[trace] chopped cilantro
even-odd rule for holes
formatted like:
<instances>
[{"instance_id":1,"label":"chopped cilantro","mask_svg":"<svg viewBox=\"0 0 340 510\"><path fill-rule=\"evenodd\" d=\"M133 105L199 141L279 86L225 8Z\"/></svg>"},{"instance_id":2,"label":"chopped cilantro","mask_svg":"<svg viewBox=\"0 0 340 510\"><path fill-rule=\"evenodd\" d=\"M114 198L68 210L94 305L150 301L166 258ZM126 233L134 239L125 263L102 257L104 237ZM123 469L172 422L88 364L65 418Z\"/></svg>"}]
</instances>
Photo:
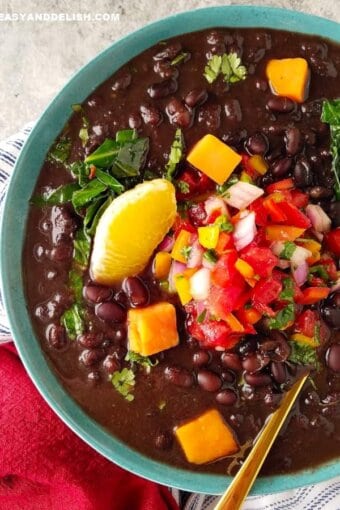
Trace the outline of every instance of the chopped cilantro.
<instances>
[{"instance_id":1,"label":"chopped cilantro","mask_svg":"<svg viewBox=\"0 0 340 510\"><path fill-rule=\"evenodd\" d=\"M222 56L214 55L209 59L205 67L204 71L204 75L206 79L210 84L214 82L218 77L221 73L223 76L225 81L229 83L234 83L246 79L247 71L244 65L241 64L241 60L236 53L233 52L228 54L223 54Z\"/></svg>"},{"instance_id":2,"label":"chopped cilantro","mask_svg":"<svg viewBox=\"0 0 340 510\"><path fill-rule=\"evenodd\" d=\"M158 359L154 362L151 361L149 357L145 356L143 356L133 351L128 351L128 352L125 357L125 360L131 362L132 364L135 363L140 365L147 369L148 372L152 367L155 367L158 363Z\"/></svg>"},{"instance_id":3,"label":"chopped cilantro","mask_svg":"<svg viewBox=\"0 0 340 510\"><path fill-rule=\"evenodd\" d=\"M181 129L176 129L175 135L170 149L169 158L167 163L165 167L166 174L165 176L168 180L172 180L176 171L178 163L182 160L183 156L184 148L184 140L183 135Z\"/></svg>"},{"instance_id":4,"label":"chopped cilantro","mask_svg":"<svg viewBox=\"0 0 340 510\"><path fill-rule=\"evenodd\" d=\"M215 220L215 224L217 224L218 225L220 230L224 232L230 233L233 232L234 228L233 224L229 221L226 215L221 215Z\"/></svg>"},{"instance_id":5,"label":"chopped cilantro","mask_svg":"<svg viewBox=\"0 0 340 510\"><path fill-rule=\"evenodd\" d=\"M304 365L313 366L314 368L318 368L319 364L315 348L314 348L309 345L301 343L294 341L290 342L291 349L291 353L289 357L289 360L295 363Z\"/></svg>"},{"instance_id":6,"label":"chopped cilantro","mask_svg":"<svg viewBox=\"0 0 340 510\"><path fill-rule=\"evenodd\" d=\"M174 66L185 61L188 56L188 53L186 52L182 52L174 58L170 63L171 66Z\"/></svg>"},{"instance_id":7,"label":"chopped cilantro","mask_svg":"<svg viewBox=\"0 0 340 510\"><path fill-rule=\"evenodd\" d=\"M176 182L176 186L182 194L188 194L190 190L189 184L187 182L180 180Z\"/></svg>"},{"instance_id":8,"label":"chopped cilantro","mask_svg":"<svg viewBox=\"0 0 340 510\"><path fill-rule=\"evenodd\" d=\"M129 402L135 399L132 393L135 385L135 375L132 370L124 367L121 371L117 371L113 373L111 378L111 382L116 390Z\"/></svg>"},{"instance_id":9,"label":"chopped cilantro","mask_svg":"<svg viewBox=\"0 0 340 510\"><path fill-rule=\"evenodd\" d=\"M190 246L185 246L181 249L181 253L186 260L188 260L190 253L192 249L192 247Z\"/></svg>"},{"instance_id":10,"label":"chopped cilantro","mask_svg":"<svg viewBox=\"0 0 340 510\"><path fill-rule=\"evenodd\" d=\"M216 254L215 250L211 249L207 250L203 255L203 256L208 262L213 263L217 262L218 258L217 254Z\"/></svg>"},{"instance_id":11,"label":"chopped cilantro","mask_svg":"<svg viewBox=\"0 0 340 510\"><path fill-rule=\"evenodd\" d=\"M271 329L282 329L289 325L289 323L293 322L295 318L295 308L293 303L289 304L284 308L278 312L276 316L269 319L268 322L268 327Z\"/></svg>"},{"instance_id":12,"label":"chopped cilantro","mask_svg":"<svg viewBox=\"0 0 340 510\"><path fill-rule=\"evenodd\" d=\"M309 268L309 273L312 274L317 274L323 279L326 281L330 280L329 279L329 276L324 266L322 265L317 265Z\"/></svg>"},{"instance_id":13,"label":"chopped cilantro","mask_svg":"<svg viewBox=\"0 0 340 510\"><path fill-rule=\"evenodd\" d=\"M229 194L228 190L232 185L236 184L239 180L237 176L235 175L231 175L231 176L226 182L221 185L218 185L216 190L218 194L225 198L229 198L230 194Z\"/></svg>"},{"instance_id":14,"label":"chopped cilantro","mask_svg":"<svg viewBox=\"0 0 340 510\"><path fill-rule=\"evenodd\" d=\"M283 281L283 289L279 295L279 299L283 301L293 302L294 300L294 283L292 279L290 278L284 278Z\"/></svg>"},{"instance_id":15,"label":"chopped cilantro","mask_svg":"<svg viewBox=\"0 0 340 510\"><path fill-rule=\"evenodd\" d=\"M283 259L290 260L296 248L296 246L293 242L289 241L286 241L284 244L283 250L281 252L279 256Z\"/></svg>"},{"instance_id":16,"label":"chopped cilantro","mask_svg":"<svg viewBox=\"0 0 340 510\"><path fill-rule=\"evenodd\" d=\"M198 323L202 323L204 320L206 316L207 312L207 310L205 309L198 315L197 320Z\"/></svg>"}]
</instances>

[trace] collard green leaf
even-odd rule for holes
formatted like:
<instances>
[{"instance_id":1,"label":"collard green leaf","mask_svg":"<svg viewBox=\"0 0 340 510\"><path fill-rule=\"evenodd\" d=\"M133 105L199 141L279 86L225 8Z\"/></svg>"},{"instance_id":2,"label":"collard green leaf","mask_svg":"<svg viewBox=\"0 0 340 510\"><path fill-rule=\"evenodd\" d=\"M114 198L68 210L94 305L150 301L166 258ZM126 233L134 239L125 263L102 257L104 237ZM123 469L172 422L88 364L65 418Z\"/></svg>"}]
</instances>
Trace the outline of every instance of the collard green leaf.
<instances>
[{"instance_id":1,"label":"collard green leaf","mask_svg":"<svg viewBox=\"0 0 340 510\"><path fill-rule=\"evenodd\" d=\"M94 235L100 218L106 209L111 203L113 199L112 195L107 197L109 198L100 199L96 204L92 204L87 210L86 217L85 215L84 225L86 229L87 234L91 236ZM93 212L91 219L87 218L89 210L92 205L97 205Z\"/></svg>"},{"instance_id":2,"label":"collard green leaf","mask_svg":"<svg viewBox=\"0 0 340 510\"><path fill-rule=\"evenodd\" d=\"M86 165L84 162L80 161L76 161L70 165L70 169L74 177L76 177L80 186L82 187L86 185L88 183L89 177L90 172L89 165Z\"/></svg>"},{"instance_id":3,"label":"collard green leaf","mask_svg":"<svg viewBox=\"0 0 340 510\"><path fill-rule=\"evenodd\" d=\"M69 273L69 285L73 292L77 303L81 303L82 299L83 280L82 275L80 272L74 269L71 269Z\"/></svg>"},{"instance_id":4,"label":"collard green leaf","mask_svg":"<svg viewBox=\"0 0 340 510\"><path fill-rule=\"evenodd\" d=\"M75 340L77 336L83 333L84 329L84 323L83 319L81 315L81 309L79 305L75 302L69 309L65 311L61 317L61 324L65 327L67 335L71 340Z\"/></svg>"},{"instance_id":5,"label":"collard green leaf","mask_svg":"<svg viewBox=\"0 0 340 510\"><path fill-rule=\"evenodd\" d=\"M334 187L336 199L339 201L340 199L340 99L333 100L325 100L323 103L321 118L322 121L329 124L330 128L331 139L332 167L335 179L335 183Z\"/></svg>"},{"instance_id":6,"label":"collard green leaf","mask_svg":"<svg viewBox=\"0 0 340 510\"><path fill-rule=\"evenodd\" d=\"M118 178L132 177L140 175L140 171L144 164L149 148L149 138L140 138L123 144L119 150L116 158L114 159L111 170L112 175Z\"/></svg>"},{"instance_id":7,"label":"collard green leaf","mask_svg":"<svg viewBox=\"0 0 340 510\"><path fill-rule=\"evenodd\" d=\"M116 179L112 176L105 172L99 169L96 169L96 173L95 175L98 180L112 190L116 194L118 195L124 192L124 186Z\"/></svg>"},{"instance_id":8,"label":"collard green leaf","mask_svg":"<svg viewBox=\"0 0 340 510\"><path fill-rule=\"evenodd\" d=\"M124 144L124 143L132 141L138 138L138 134L136 130L134 129L128 129L124 130L120 130L116 132L116 142L120 144Z\"/></svg>"},{"instance_id":9,"label":"collard green leaf","mask_svg":"<svg viewBox=\"0 0 340 510\"><path fill-rule=\"evenodd\" d=\"M172 181L177 168L178 163L182 160L184 151L184 140L183 135L181 129L176 129L175 135L170 150L169 158L165 168L166 173L165 177L169 180Z\"/></svg>"},{"instance_id":10,"label":"collard green leaf","mask_svg":"<svg viewBox=\"0 0 340 510\"><path fill-rule=\"evenodd\" d=\"M85 163L94 165L100 168L107 168L111 166L119 151L120 145L114 140L110 139L106 139L98 148L85 159Z\"/></svg>"},{"instance_id":11,"label":"collard green leaf","mask_svg":"<svg viewBox=\"0 0 340 510\"><path fill-rule=\"evenodd\" d=\"M83 188L79 189L73 193L72 198L72 203L75 210L77 211L81 208L86 206L90 202L99 195L106 191L106 185L96 179L92 179L94 180L88 182Z\"/></svg>"},{"instance_id":12,"label":"collard green leaf","mask_svg":"<svg viewBox=\"0 0 340 510\"><path fill-rule=\"evenodd\" d=\"M39 195L33 196L30 203L38 206L51 205L61 205L71 201L73 196L74 192L80 189L78 183L70 183L63 185L50 192Z\"/></svg>"},{"instance_id":13,"label":"collard green leaf","mask_svg":"<svg viewBox=\"0 0 340 510\"><path fill-rule=\"evenodd\" d=\"M75 264L84 269L88 266L91 244L91 239L89 235L83 229L79 229L76 233L75 238L73 242L74 250L73 257Z\"/></svg>"},{"instance_id":14,"label":"collard green leaf","mask_svg":"<svg viewBox=\"0 0 340 510\"><path fill-rule=\"evenodd\" d=\"M63 164L66 163L70 155L71 149L71 140L68 138L62 138L56 142L52 147L49 152L47 156L47 160Z\"/></svg>"}]
</instances>

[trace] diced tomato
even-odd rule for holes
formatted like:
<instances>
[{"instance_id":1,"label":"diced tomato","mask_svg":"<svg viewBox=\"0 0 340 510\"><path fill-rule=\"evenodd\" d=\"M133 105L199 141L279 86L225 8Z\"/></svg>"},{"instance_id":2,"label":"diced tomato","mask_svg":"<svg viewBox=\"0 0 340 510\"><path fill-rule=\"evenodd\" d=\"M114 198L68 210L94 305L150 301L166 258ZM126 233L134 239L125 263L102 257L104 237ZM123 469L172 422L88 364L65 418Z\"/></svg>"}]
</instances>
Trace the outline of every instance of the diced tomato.
<instances>
[{"instance_id":1,"label":"diced tomato","mask_svg":"<svg viewBox=\"0 0 340 510\"><path fill-rule=\"evenodd\" d=\"M308 279L310 285L314 287L325 287L326 283L325 282L322 278L316 276L312 276L312 277Z\"/></svg>"},{"instance_id":2,"label":"diced tomato","mask_svg":"<svg viewBox=\"0 0 340 510\"><path fill-rule=\"evenodd\" d=\"M307 216L303 213L294 205L286 201L281 201L278 205L281 210L286 217L286 221L283 221L288 225L306 229L311 226L311 222Z\"/></svg>"},{"instance_id":3,"label":"diced tomato","mask_svg":"<svg viewBox=\"0 0 340 510\"><path fill-rule=\"evenodd\" d=\"M318 312L310 310L304 310L298 317L295 322L295 326L294 328L296 332L299 332L308 337L313 337L315 333L315 328L316 324L319 319Z\"/></svg>"},{"instance_id":4,"label":"diced tomato","mask_svg":"<svg viewBox=\"0 0 340 510\"><path fill-rule=\"evenodd\" d=\"M201 346L206 347L222 347L230 349L238 342L240 335L241 334L233 333L228 325L223 321L208 321L200 325L204 336L204 340L200 342Z\"/></svg>"},{"instance_id":5,"label":"diced tomato","mask_svg":"<svg viewBox=\"0 0 340 510\"><path fill-rule=\"evenodd\" d=\"M272 198L268 198L264 200L263 204L267 211L270 217L271 221L275 222L276 223L284 223L287 219L287 217L281 207L282 202L275 202Z\"/></svg>"},{"instance_id":6,"label":"diced tomato","mask_svg":"<svg viewBox=\"0 0 340 510\"><path fill-rule=\"evenodd\" d=\"M324 266L326 271L330 278L330 279L334 281L337 280L338 274L337 275L337 270L335 262L331 257L326 254L323 254L318 262L319 264Z\"/></svg>"},{"instance_id":7,"label":"diced tomato","mask_svg":"<svg viewBox=\"0 0 340 510\"><path fill-rule=\"evenodd\" d=\"M242 323L243 325L250 324L252 324L251 325L256 323L260 320L262 316L256 309L251 307L247 308L244 307L239 309L236 313L237 316Z\"/></svg>"},{"instance_id":8,"label":"diced tomato","mask_svg":"<svg viewBox=\"0 0 340 510\"><path fill-rule=\"evenodd\" d=\"M272 278L269 278L264 280L260 280L256 285L252 291L252 301L254 304L257 303L267 304L271 303L276 299L277 299L279 295L282 290L282 285L279 281Z\"/></svg>"},{"instance_id":9,"label":"diced tomato","mask_svg":"<svg viewBox=\"0 0 340 510\"><path fill-rule=\"evenodd\" d=\"M302 291L302 296L296 300L297 303L305 305L315 304L321 300L325 299L328 295L330 291L331 290L327 287L308 287Z\"/></svg>"},{"instance_id":10,"label":"diced tomato","mask_svg":"<svg viewBox=\"0 0 340 510\"><path fill-rule=\"evenodd\" d=\"M290 191L291 195L291 201L293 205L299 208L299 209L304 208L308 205L309 201L309 196L306 194L296 189L294 189Z\"/></svg>"},{"instance_id":11,"label":"diced tomato","mask_svg":"<svg viewBox=\"0 0 340 510\"><path fill-rule=\"evenodd\" d=\"M191 168L186 168L183 173L179 176L178 183L183 182L187 185L188 189L187 193L182 192L178 187L176 195L178 200L187 200L191 198L196 195L205 193L210 190L214 188L215 184L210 178L201 172L198 171Z\"/></svg>"},{"instance_id":12,"label":"diced tomato","mask_svg":"<svg viewBox=\"0 0 340 510\"><path fill-rule=\"evenodd\" d=\"M272 252L269 248L263 247L250 246L244 249L241 255L241 258L251 265L255 271L256 274L262 277L269 277L272 273L273 268L278 264L278 259Z\"/></svg>"},{"instance_id":13,"label":"diced tomato","mask_svg":"<svg viewBox=\"0 0 340 510\"><path fill-rule=\"evenodd\" d=\"M218 243L217 244L215 250L218 255L222 255L226 250L234 250L235 248L233 239L232 235L227 233L228 232L221 232L219 235Z\"/></svg>"},{"instance_id":14,"label":"diced tomato","mask_svg":"<svg viewBox=\"0 0 340 510\"><path fill-rule=\"evenodd\" d=\"M255 221L258 226L266 226L268 223L268 212L264 206L263 204L263 200L262 198L258 198L249 206L249 210L255 212L255 217L256 217Z\"/></svg>"},{"instance_id":15,"label":"diced tomato","mask_svg":"<svg viewBox=\"0 0 340 510\"><path fill-rule=\"evenodd\" d=\"M288 178L271 184L266 187L266 193L270 194L276 191L287 190L294 188L294 182L292 178Z\"/></svg>"},{"instance_id":16,"label":"diced tomato","mask_svg":"<svg viewBox=\"0 0 340 510\"><path fill-rule=\"evenodd\" d=\"M214 268L211 275L212 277L212 282L216 285L223 287L227 285L232 284L236 278L240 279L240 275L235 267L235 263L238 257L237 250L231 250L221 255Z\"/></svg>"},{"instance_id":17,"label":"diced tomato","mask_svg":"<svg viewBox=\"0 0 340 510\"><path fill-rule=\"evenodd\" d=\"M216 209L209 215L206 221L207 224L211 224L215 222L218 217L221 216L221 210L217 209Z\"/></svg>"},{"instance_id":18,"label":"diced tomato","mask_svg":"<svg viewBox=\"0 0 340 510\"><path fill-rule=\"evenodd\" d=\"M216 286L211 287L208 299L208 308L211 314L221 319L224 319L226 314L233 311L237 305L245 289L245 284L241 285L230 285L224 288Z\"/></svg>"},{"instance_id":19,"label":"diced tomato","mask_svg":"<svg viewBox=\"0 0 340 510\"><path fill-rule=\"evenodd\" d=\"M326 244L331 251L337 256L340 257L340 226L335 229L330 231L325 237Z\"/></svg>"},{"instance_id":20,"label":"diced tomato","mask_svg":"<svg viewBox=\"0 0 340 510\"><path fill-rule=\"evenodd\" d=\"M181 216L177 215L175 222L173 227L174 231L175 238L177 238L179 233L181 230L185 230L192 233L196 233L196 229L190 222L188 218L182 218Z\"/></svg>"}]
</instances>

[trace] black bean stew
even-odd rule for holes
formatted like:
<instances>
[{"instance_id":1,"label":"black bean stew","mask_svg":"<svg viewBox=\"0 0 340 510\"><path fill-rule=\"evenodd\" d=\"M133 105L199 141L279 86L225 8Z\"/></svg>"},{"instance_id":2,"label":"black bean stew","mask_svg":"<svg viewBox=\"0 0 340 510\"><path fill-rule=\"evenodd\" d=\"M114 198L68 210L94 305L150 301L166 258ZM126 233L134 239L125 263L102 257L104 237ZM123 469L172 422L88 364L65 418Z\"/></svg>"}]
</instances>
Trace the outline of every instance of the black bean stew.
<instances>
[{"instance_id":1,"label":"black bean stew","mask_svg":"<svg viewBox=\"0 0 340 510\"><path fill-rule=\"evenodd\" d=\"M229 465L236 468L242 456L232 456L204 463L188 461L173 430L211 409L217 410L241 450L255 438L269 413L278 406L283 393L308 366L313 371L286 426L276 442L261 473L265 474L286 473L319 464L340 455L340 344L339 241L340 209L334 161L340 141L340 111L339 98L340 46L321 38L267 29L217 29L187 34L163 41L134 58L97 89L82 105L73 105L74 114L49 153L38 180L28 221L23 263L28 308L41 345L62 384L87 413L130 446L160 461L192 470L225 473ZM140 274L130 275L121 282L107 285L95 281L89 270L90 251L100 215L117 195L143 181L149 181L165 175L176 187L178 215L172 228L158 248L161 277L155 274L155 253ZM165 302L175 306L179 344L146 356L131 351L126 317ZM208 134L226 145L239 160L226 181L221 183L186 160L194 157L193 146ZM181 278L191 279L198 267L192 261L194 250L200 255L200 271L213 277L216 295L207 306L200 296L203 282L186 298L187 286L170 290L166 264L192 271ZM305 85L284 96L268 79L268 62L299 58L292 65L305 66ZM235 206L232 187L241 184L266 193L246 205L248 217L242 218L243 205ZM236 234L242 219L256 218L257 237L240 242ZM177 260L172 251L182 231L191 241L183 245ZM293 252L308 253L309 260L292 264ZM236 287L243 301L231 306ZM225 250L209 238L217 232ZM212 218L211 196L219 213ZM133 227L126 225L126 236L133 236ZM258 250L256 256L249 254L249 246ZM234 277L223 284L227 274ZM230 265L230 252L236 257ZM134 249L142 250L144 242Z\"/></svg>"}]
</instances>

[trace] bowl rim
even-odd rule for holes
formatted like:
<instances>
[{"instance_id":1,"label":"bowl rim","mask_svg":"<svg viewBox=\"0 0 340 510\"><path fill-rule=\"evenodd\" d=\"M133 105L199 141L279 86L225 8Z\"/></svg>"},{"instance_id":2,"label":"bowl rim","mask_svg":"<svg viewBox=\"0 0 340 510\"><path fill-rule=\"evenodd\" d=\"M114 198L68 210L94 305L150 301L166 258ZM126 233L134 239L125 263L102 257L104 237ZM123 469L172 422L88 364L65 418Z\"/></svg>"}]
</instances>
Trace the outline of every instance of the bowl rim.
<instances>
[{"instance_id":1,"label":"bowl rim","mask_svg":"<svg viewBox=\"0 0 340 510\"><path fill-rule=\"evenodd\" d=\"M287 29L308 34L313 33L340 43L339 23L301 12L272 7L231 5L205 8L182 12L153 22L121 38L96 56L72 76L47 107L34 126L21 151L12 173L3 206L0 235L1 249L0 272L2 295L14 340L22 361L31 379L44 399L64 423L88 444L103 456L127 470L153 481L187 491L214 494L222 493L232 478L220 475L193 472L161 463L141 454L110 434L100 425L87 415L66 391L55 375L33 331L25 302L21 261L23 255L22 251L29 200L47 150L64 125L71 112L66 106L81 102L100 84L126 62L157 41L185 33L219 26L235 28L247 27L272 28L275 22L279 25L274 28ZM330 479L339 473L340 462L337 458L318 467L284 475L267 476L258 479L253 488L251 495L262 495L300 487ZM113 54L116 65L108 65ZM219 23L226 14L227 23ZM125 49L129 56L124 56Z\"/></svg>"}]
</instances>

